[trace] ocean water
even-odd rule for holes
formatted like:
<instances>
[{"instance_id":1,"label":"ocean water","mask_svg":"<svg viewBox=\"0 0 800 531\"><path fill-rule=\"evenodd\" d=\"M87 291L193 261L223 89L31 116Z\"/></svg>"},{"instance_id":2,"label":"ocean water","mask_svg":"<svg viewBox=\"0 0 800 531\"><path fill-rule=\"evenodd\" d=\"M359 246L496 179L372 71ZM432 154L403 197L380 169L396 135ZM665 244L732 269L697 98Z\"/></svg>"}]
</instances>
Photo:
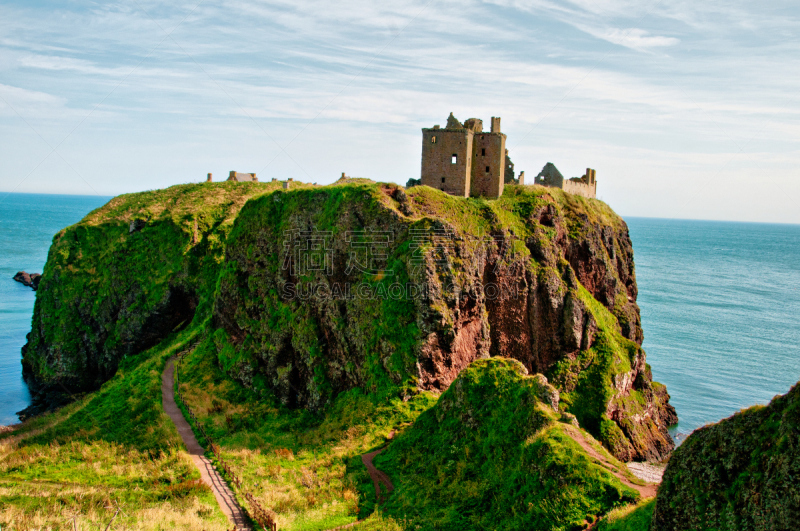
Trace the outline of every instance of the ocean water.
<instances>
[{"instance_id":1,"label":"ocean water","mask_svg":"<svg viewBox=\"0 0 800 531\"><path fill-rule=\"evenodd\" d=\"M633 240L646 349L655 380L666 384L680 421L673 431L678 438L709 422L715 422L753 404L768 402L775 394L783 394L800 379L800 226L631 218L627 221ZM4 197L0 193L0 425L17 422L15 413L28 405L30 397L21 376L20 351L30 327L35 292L11 279L18 270L41 273L53 235L108 201L109 197L12 194Z\"/></svg>"},{"instance_id":2,"label":"ocean water","mask_svg":"<svg viewBox=\"0 0 800 531\"><path fill-rule=\"evenodd\" d=\"M92 210L106 203L110 197L21 194L0 194L0 426L18 422L15 413L29 405L30 397L21 375L20 350L26 341L25 336L30 331L35 293L32 289L12 280L17 271L24 270L30 273L41 273L54 235L61 229L79 221Z\"/></svg>"},{"instance_id":3,"label":"ocean water","mask_svg":"<svg viewBox=\"0 0 800 531\"><path fill-rule=\"evenodd\" d=\"M800 225L784 225L633 218L627 219L634 248L639 296L645 340L643 345L655 379L666 385L680 420L672 432L679 440L696 428L732 415L738 410L756 404L765 404L776 395L785 393L800 380Z\"/></svg>"}]
</instances>

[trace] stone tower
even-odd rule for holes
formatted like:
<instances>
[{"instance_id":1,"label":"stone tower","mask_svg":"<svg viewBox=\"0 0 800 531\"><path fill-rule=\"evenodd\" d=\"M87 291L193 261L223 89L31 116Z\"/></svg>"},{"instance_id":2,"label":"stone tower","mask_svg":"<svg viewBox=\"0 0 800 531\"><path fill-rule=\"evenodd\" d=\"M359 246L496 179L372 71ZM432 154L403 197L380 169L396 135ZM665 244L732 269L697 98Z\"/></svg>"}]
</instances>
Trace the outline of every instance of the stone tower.
<instances>
[{"instance_id":1,"label":"stone tower","mask_svg":"<svg viewBox=\"0 0 800 531\"><path fill-rule=\"evenodd\" d=\"M473 136L473 132L462 125L451 113L444 129L437 125L432 128L423 128L421 180L424 185L442 190L452 195L467 197L470 193L471 160Z\"/></svg>"},{"instance_id":2,"label":"stone tower","mask_svg":"<svg viewBox=\"0 0 800 531\"><path fill-rule=\"evenodd\" d=\"M502 195L504 187L506 151L505 147L506 137L500 130L500 117L491 117L491 131L487 133L480 131L475 131L473 145L473 156L474 162L472 172L472 186L471 195L496 198Z\"/></svg>"},{"instance_id":3,"label":"stone tower","mask_svg":"<svg viewBox=\"0 0 800 531\"><path fill-rule=\"evenodd\" d=\"M423 128L421 171L422 184L445 191L450 194L466 197L471 196L481 196L494 198L502 196L505 167L505 145L506 135L500 131L500 117L492 117L491 132L483 132L483 121L476 118L469 119L462 124L451 113L444 129L437 125L432 128Z\"/></svg>"}]
</instances>

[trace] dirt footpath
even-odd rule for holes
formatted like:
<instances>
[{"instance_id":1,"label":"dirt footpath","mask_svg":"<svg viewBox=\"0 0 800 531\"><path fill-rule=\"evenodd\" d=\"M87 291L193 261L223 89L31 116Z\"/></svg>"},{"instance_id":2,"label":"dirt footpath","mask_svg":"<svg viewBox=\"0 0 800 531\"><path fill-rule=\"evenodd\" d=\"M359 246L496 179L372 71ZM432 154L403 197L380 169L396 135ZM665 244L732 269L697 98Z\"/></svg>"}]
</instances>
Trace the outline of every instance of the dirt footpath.
<instances>
[{"instance_id":1,"label":"dirt footpath","mask_svg":"<svg viewBox=\"0 0 800 531\"><path fill-rule=\"evenodd\" d=\"M578 429L567 425L565 431L576 442L593 458L600 462L600 464L620 480L625 485L639 492L642 498L656 497L658 484L638 485L632 482L613 464L604 457L589 443Z\"/></svg>"},{"instance_id":2,"label":"dirt footpath","mask_svg":"<svg viewBox=\"0 0 800 531\"><path fill-rule=\"evenodd\" d=\"M235 526L236 530L251 530L246 517L230 489L209 459L205 457L205 451L198 443L190 426L175 402L174 395L174 358L170 358L162 375L162 403L164 411L174 423L195 465L200 472L203 481L211 488L220 507L223 512Z\"/></svg>"}]
</instances>

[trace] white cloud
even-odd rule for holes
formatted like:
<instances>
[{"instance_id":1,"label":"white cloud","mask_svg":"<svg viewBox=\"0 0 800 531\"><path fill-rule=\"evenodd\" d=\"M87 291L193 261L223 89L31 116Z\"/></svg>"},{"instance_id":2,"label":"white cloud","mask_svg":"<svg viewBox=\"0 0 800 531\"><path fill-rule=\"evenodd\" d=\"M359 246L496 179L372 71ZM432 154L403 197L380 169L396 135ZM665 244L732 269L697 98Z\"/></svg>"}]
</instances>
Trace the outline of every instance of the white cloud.
<instances>
[{"instance_id":1,"label":"white cloud","mask_svg":"<svg viewBox=\"0 0 800 531\"><path fill-rule=\"evenodd\" d=\"M646 50L657 47L665 47L677 45L681 40L673 37L658 36L650 35L646 30L634 28L622 29L610 28L602 31L595 31L585 30L596 36L615 44L638 50Z\"/></svg>"}]
</instances>

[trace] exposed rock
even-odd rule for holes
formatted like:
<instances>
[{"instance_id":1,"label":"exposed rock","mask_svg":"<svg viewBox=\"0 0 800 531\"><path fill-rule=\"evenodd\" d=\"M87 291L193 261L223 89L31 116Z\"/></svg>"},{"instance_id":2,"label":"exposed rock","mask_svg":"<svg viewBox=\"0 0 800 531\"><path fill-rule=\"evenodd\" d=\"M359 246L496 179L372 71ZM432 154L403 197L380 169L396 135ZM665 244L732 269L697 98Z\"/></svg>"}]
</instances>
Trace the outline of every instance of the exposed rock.
<instances>
[{"instance_id":1,"label":"exposed rock","mask_svg":"<svg viewBox=\"0 0 800 531\"><path fill-rule=\"evenodd\" d=\"M129 229L129 234L140 231L146 226L146 221L143 219L137 218L130 222Z\"/></svg>"},{"instance_id":2,"label":"exposed rock","mask_svg":"<svg viewBox=\"0 0 800 531\"><path fill-rule=\"evenodd\" d=\"M392 197L398 202L398 207L401 212L406 215L409 216L413 214L409 201L408 196L402 188L398 187L391 192Z\"/></svg>"},{"instance_id":3,"label":"exposed rock","mask_svg":"<svg viewBox=\"0 0 800 531\"><path fill-rule=\"evenodd\" d=\"M14 275L13 280L21 283L26 286L30 287L34 290L37 290L38 288L41 277L41 275L37 273L29 274L24 271L20 271Z\"/></svg>"},{"instance_id":4,"label":"exposed rock","mask_svg":"<svg viewBox=\"0 0 800 531\"><path fill-rule=\"evenodd\" d=\"M553 385L549 384L547 378L543 375L537 374L532 376L533 387L536 391L537 398L549 406L555 411L559 411L559 392Z\"/></svg>"},{"instance_id":5,"label":"exposed rock","mask_svg":"<svg viewBox=\"0 0 800 531\"><path fill-rule=\"evenodd\" d=\"M633 475L642 480L651 483L661 483L664 471L664 466L657 466L646 463L633 462L626 465Z\"/></svg>"},{"instance_id":6,"label":"exposed rock","mask_svg":"<svg viewBox=\"0 0 800 531\"><path fill-rule=\"evenodd\" d=\"M578 429L580 426L576 416L572 414L567 412L563 412L560 417L560 421L565 423L570 424Z\"/></svg>"},{"instance_id":7,"label":"exposed rock","mask_svg":"<svg viewBox=\"0 0 800 531\"><path fill-rule=\"evenodd\" d=\"M774 398L768 406L753 406L715 424L705 426L693 432L673 454L668 463L658 493L653 519L653 529L678 531L700 529L715 529L720 531L795 530L800 519L800 405L800 385L795 385L788 394Z\"/></svg>"}]
</instances>

